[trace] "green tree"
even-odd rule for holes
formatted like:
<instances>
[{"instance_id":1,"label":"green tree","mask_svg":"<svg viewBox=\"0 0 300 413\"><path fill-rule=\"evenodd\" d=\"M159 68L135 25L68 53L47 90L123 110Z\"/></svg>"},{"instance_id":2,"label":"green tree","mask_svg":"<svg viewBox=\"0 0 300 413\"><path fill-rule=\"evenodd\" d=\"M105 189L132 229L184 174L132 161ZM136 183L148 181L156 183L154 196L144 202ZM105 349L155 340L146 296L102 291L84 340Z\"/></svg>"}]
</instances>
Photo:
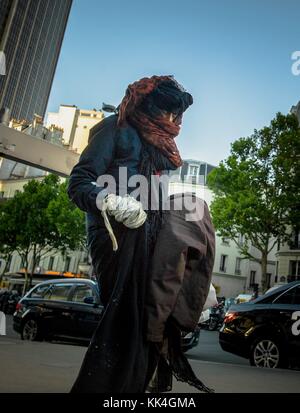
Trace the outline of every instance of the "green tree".
<instances>
[{"instance_id":1,"label":"green tree","mask_svg":"<svg viewBox=\"0 0 300 413\"><path fill-rule=\"evenodd\" d=\"M262 290L267 289L267 261L268 255L278 241L285 242L289 240L291 227L299 226L299 208L300 204L299 195L300 169L300 132L299 123L296 116L292 114L285 115L278 113L269 126L256 131L249 137L241 138L232 143L230 156L208 175L208 186L214 193L214 199L211 205L211 211L214 224L219 234L224 237L228 237L238 244L242 257L255 259L261 264L262 274ZM258 260L249 251L250 243L261 253ZM241 246L237 240L240 234L244 235L245 243Z\"/></svg>"},{"instance_id":2,"label":"green tree","mask_svg":"<svg viewBox=\"0 0 300 413\"><path fill-rule=\"evenodd\" d=\"M67 250L75 250L84 247L86 242L84 214L69 201L66 191L66 183L60 183L58 177L54 175L48 175L42 181L34 180L29 181L23 188L23 191L16 194L13 198L8 200L1 206L0 225L1 234L0 237L1 250L4 252L15 250L21 258L23 266L25 270L25 279L24 292L28 288L32 274L41 259L53 253L60 252L64 255ZM29 260L31 254L32 259L32 263L29 269Z\"/></svg>"},{"instance_id":3,"label":"green tree","mask_svg":"<svg viewBox=\"0 0 300 413\"><path fill-rule=\"evenodd\" d=\"M12 230L12 228L9 229L10 221L6 218L9 218L7 214L8 210L6 203L1 203L0 206L0 257L5 261L5 265L2 270L0 276L0 283L4 273L9 270L8 265L13 254L16 249L16 238L17 232Z\"/></svg>"}]
</instances>

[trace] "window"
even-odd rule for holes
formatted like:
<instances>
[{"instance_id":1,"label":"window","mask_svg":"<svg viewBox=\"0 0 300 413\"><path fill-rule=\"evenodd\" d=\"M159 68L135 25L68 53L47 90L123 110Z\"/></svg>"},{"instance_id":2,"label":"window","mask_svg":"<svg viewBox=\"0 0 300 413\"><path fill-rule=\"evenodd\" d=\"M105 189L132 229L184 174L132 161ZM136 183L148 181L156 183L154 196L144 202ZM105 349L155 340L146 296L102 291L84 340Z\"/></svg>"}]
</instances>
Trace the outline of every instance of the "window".
<instances>
[{"instance_id":1,"label":"window","mask_svg":"<svg viewBox=\"0 0 300 413\"><path fill-rule=\"evenodd\" d=\"M10 272L10 270L12 262L12 255L10 255L6 263L5 270L5 271Z\"/></svg>"},{"instance_id":2,"label":"window","mask_svg":"<svg viewBox=\"0 0 300 413\"><path fill-rule=\"evenodd\" d=\"M48 292L49 292L51 288L51 284L46 284L48 285L42 285L35 288L30 295L30 298L45 298L47 293Z\"/></svg>"},{"instance_id":3,"label":"window","mask_svg":"<svg viewBox=\"0 0 300 413\"><path fill-rule=\"evenodd\" d=\"M50 257L48 266L48 270L53 270L54 261L55 257Z\"/></svg>"},{"instance_id":4,"label":"window","mask_svg":"<svg viewBox=\"0 0 300 413\"><path fill-rule=\"evenodd\" d=\"M73 296L72 301L76 302L83 303L85 298L88 297L93 297L95 302L96 300L96 296L93 289L90 286L86 285L81 285L77 286Z\"/></svg>"},{"instance_id":5,"label":"window","mask_svg":"<svg viewBox=\"0 0 300 413\"><path fill-rule=\"evenodd\" d=\"M277 251L281 250L280 249L280 244L281 246L280 241L279 239L277 242Z\"/></svg>"},{"instance_id":6,"label":"window","mask_svg":"<svg viewBox=\"0 0 300 413\"><path fill-rule=\"evenodd\" d=\"M290 289L286 292L281 295L279 295L279 297L272 302L275 304L296 304L296 305L300 304L300 286L296 286L296 287Z\"/></svg>"},{"instance_id":7,"label":"window","mask_svg":"<svg viewBox=\"0 0 300 413\"><path fill-rule=\"evenodd\" d=\"M296 286L298 287L294 288L295 292L294 290L294 304L299 305L300 305L300 286Z\"/></svg>"},{"instance_id":8,"label":"window","mask_svg":"<svg viewBox=\"0 0 300 413\"><path fill-rule=\"evenodd\" d=\"M290 267L288 281L292 281L299 280L300 278L300 261L290 261L289 266L290 264Z\"/></svg>"},{"instance_id":9,"label":"window","mask_svg":"<svg viewBox=\"0 0 300 413\"><path fill-rule=\"evenodd\" d=\"M189 170L188 175L193 176L198 176L199 168L199 166L191 165L189 165Z\"/></svg>"},{"instance_id":10,"label":"window","mask_svg":"<svg viewBox=\"0 0 300 413\"><path fill-rule=\"evenodd\" d=\"M240 275L241 273L241 263L242 259L239 257L237 257L236 260L235 273L236 275Z\"/></svg>"},{"instance_id":11,"label":"window","mask_svg":"<svg viewBox=\"0 0 300 413\"><path fill-rule=\"evenodd\" d=\"M271 273L267 273L266 276L266 283L268 290L270 287L271 279L272 275Z\"/></svg>"},{"instance_id":12,"label":"window","mask_svg":"<svg viewBox=\"0 0 300 413\"><path fill-rule=\"evenodd\" d=\"M265 299L264 294L259 301L260 304L270 304L274 302L276 298L280 296L283 293L277 290L279 289L276 289L271 292L271 295L266 298Z\"/></svg>"},{"instance_id":13,"label":"window","mask_svg":"<svg viewBox=\"0 0 300 413\"><path fill-rule=\"evenodd\" d=\"M300 229L298 228L294 228L291 235L290 248L293 249L300 249Z\"/></svg>"},{"instance_id":14,"label":"window","mask_svg":"<svg viewBox=\"0 0 300 413\"><path fill-rule=\"evenodd\" d=\"M250 274L250 281L249 286L252 287L254 286L255 282L256 275L256 271L251 271Z\"/></svg>"},{"instance_id":15,"label":"window","mask_svg":"<svg viewBox=\"0 0 300 413\"><path fill-rule=\"evenodd\" d=\"M55 284L52 289L51 292L49 299L51 300L60 301L67 301L70 291L73 286L73 284Z\"/></svg>"},{"instance_id":16,"label":"window","mask_svg":"<svg viewBox=\"0 0 300 413\"><path fill-rule=\"evenodd\" d=\"M220 264L220 271L222 272L226 272L227 257L229 256L225 255L221 255Z\"/></svg>"},{"instance_id":17,"label":"window","mask_svg":"<svg viewBox=\"0 0 300 413\"><path fill-rule=\"evenodd\" d=\"M66 258L65 264L64 271L67 272L70 270L71 258L72 257L68 256Z\"/></svg>"}]
</instances>

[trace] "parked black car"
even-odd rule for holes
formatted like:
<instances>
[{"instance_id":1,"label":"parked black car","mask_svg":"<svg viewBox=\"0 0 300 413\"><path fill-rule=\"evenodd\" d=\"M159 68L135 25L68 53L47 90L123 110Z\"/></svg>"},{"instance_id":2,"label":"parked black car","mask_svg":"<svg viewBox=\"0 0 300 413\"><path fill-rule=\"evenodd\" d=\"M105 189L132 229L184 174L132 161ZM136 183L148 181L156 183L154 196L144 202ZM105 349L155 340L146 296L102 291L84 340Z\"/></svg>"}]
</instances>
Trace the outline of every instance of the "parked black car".
<instances>
[{"instance_id":1,"label":"parked black car","mask_svg":"<svg viewBox=\"0 0 300 413\"><path fill-rule=\"evenodd\" d=\"M249 359L251 365L259 367L267 367L271 368L288 367L295 364L300 366L300 281L296 281L280 287L262 296L251 302L233 305L229 309L225 316L224 323L220 331L219 340L222 349L235 354Z\"/></svg>"},{"instance_id":2,"label":"parked black car","mask_svg":"<svg viewBox=\"0 0 300 413\"><path fill-rule=\"evenodd\" d=\"M90 339L97 324L100 318L103 307L100 302L97 285L94 281L86 279L58 279L40 283L33 288L20 300L14 313L13 324L15 330L21 334L21 338L25 340L38 340L47 339L55 337L70 337L84 339Z\"/></svg>"},{"instance_id":3,"label":"parked black car","mask_svg":"<svg viewBox=\"0 0 300 413\"><path fill-rule=\"evenodd\" d=\"M20 333L22 339L34 341L46 339L59 338L77 339L81 341L89 341L100 319L103 308L100 301L98 287L97 283L88 279L73 279L68 280L64 279L59 279L43 282L37 285L28 292L18 303L13 318L13 324L14 330ZM193 333L184 334L182 338L182 345L184 352L198 344L199 332L197 328Z\"/></svg>"}]
</instances>

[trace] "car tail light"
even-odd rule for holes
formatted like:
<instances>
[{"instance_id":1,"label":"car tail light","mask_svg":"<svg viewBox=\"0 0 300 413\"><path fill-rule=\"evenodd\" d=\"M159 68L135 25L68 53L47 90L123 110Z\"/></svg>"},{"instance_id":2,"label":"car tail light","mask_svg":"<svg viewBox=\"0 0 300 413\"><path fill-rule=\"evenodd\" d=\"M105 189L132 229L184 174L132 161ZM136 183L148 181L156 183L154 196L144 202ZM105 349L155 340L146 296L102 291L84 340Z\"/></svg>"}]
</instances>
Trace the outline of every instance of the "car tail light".
<instances>
[{"instance_id":1,"label":"car tail light","mask_svg":"<svg viewBox=\"0 0 300 413\"><path fill-rule=\"evenodd\" d=\"M237 312L230 312L230 311L226 313L224 319L224 324L231 322L235 319L237 318L238 314Z\"/></svg>"},{"instance_id":2,"label":"car tail light","mask_svg":"<svg viewBox=\"0 0 300 413\"><path fill-rule=\"evenodd\" d=\"M20 311L21 310L23 306L21 302L18 302L16 305L16 311Z\"/></svg>"}]
</instances>

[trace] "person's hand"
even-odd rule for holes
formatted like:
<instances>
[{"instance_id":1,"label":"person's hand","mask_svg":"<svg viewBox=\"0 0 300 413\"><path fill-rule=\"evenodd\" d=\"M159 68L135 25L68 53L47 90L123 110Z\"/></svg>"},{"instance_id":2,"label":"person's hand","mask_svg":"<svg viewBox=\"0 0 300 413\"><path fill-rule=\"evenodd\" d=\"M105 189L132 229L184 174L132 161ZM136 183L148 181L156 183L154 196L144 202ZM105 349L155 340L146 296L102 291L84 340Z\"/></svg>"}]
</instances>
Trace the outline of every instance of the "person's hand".
<instances>
[{"instance_id":1,"label":"person's hand","mask_svg":"<svg viewBox=\"0 0 300 413\"><path fill-rule=\"evenodd\" d=\"M113 194L108 194L105 198L103 202L102 211L106 210L109 215L114 217L116 221L123 223L127 227L132 229L137 228L144 224L147 217L146 213L143 209L141 202L128 195L126 195L123 197Z\"/></svg>"},{"instance_id":2,"label":"person's hand","mask_svg":"<svg viewBox=\"0 0 300 413\"><path fill-rule=\"evenodd\" d=\"M138 228L143 225L147 217L146 213L143 209L141 202L137 201L132 197L128 195L123 197L113 194L108 194L104 199L101 206L102 214L106 228L108 231L113 245L113 249L115 252L118 248L118 244L107 215L113 216L115 220L122 223L127 227L133 229Z\"/></svg>"}]
</instances>

